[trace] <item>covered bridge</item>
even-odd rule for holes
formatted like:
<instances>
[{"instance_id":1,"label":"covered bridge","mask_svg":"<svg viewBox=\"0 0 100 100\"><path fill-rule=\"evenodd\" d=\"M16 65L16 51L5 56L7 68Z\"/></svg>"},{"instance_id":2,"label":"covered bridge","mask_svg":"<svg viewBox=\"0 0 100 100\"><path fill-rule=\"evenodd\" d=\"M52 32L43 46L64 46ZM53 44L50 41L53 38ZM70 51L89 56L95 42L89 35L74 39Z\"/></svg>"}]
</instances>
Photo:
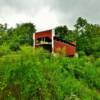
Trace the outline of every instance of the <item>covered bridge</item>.
<instances>
[{"instance_id":1,"label":"covered bridge","mask_svg":"<svg viewBox=\"0 0 100 100\"><path fill-rule=\"evenodd\" d=\"M51 52L59 53L62 52L67 56L74 56L76 51L76 46L75 42L71 42L65 41L60 39L55 36L55 29L50 29L52 30L47 30L39 32L34 33L33 36L33 42L34 40L33 44L34 42L33 46L36 48L37 47L42 47L47 50Z\"/></svg>"}]
</instances>

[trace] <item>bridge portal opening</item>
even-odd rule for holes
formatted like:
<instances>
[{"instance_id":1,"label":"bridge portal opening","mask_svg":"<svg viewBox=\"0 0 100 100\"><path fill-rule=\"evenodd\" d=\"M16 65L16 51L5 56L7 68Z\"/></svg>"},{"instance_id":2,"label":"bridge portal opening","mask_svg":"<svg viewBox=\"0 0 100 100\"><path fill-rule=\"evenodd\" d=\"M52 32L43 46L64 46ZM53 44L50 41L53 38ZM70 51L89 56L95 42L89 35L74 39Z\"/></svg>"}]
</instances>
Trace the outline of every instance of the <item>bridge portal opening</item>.
<instances>
[{"instance_id":1,"label":"bridge portal opening","mask_svg":"<svg viewBox=\"0 0 100 100\"><path fill-rule=\"evenodd\" d=\"M38 47L43 47L44 49L50 51L48 52L52 52L52 40L50 38L46 37L42 37L35 40L35 46Z\"/></svg>"}]
</instances>

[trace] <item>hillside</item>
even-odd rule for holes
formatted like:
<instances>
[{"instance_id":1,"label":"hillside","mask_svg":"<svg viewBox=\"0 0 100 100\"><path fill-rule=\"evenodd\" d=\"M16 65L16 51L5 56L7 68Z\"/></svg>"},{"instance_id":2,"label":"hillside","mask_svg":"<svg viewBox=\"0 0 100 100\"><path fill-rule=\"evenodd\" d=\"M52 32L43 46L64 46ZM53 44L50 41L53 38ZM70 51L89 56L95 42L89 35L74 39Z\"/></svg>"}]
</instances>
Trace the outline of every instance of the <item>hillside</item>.
<instances>
[{"instance_id":1,"label":"hillside","mask_svg":"<svg viewBox=\"0 0 100 100\"><path fill-rule=\"evenodd\" d=\"M31 23L25 23L17 25L16 28L9 28L5 27L5 25L0 24L0 100L100 100L100 26L88 23L85 19L79 18L76 23L75 25L75 29L73 30L69 30L66 26L62 26L56 27L56 36L64 40L72 41L76 41L78 57L64 57L63 52L60 54L53 54L41 48L34 49L32 46L33 41L32 40L32 36L35 31L36 31L35 26ZM69 33L73 33L74 34L69 34Z\"/></svg>"},{"instance_id":2,"label":"hillside","mask_svg":"<svg viewBox=\"0 0 100 100\"><path fill-rule=\"evenodd\" d=\"M20 52L15 53L15 52L12 53L4 56L0 58L0 66L1 64L0 71L0 100L49 100L96 100L100 100L100 92L99 94L100 86L100 58L96 59L92 57L88 57L86 56L78 58L68 58L58 55L54 56L50 54L42 49L39 49L35 50L31 47L23 46Z\"/></svg>"}]
</instances>

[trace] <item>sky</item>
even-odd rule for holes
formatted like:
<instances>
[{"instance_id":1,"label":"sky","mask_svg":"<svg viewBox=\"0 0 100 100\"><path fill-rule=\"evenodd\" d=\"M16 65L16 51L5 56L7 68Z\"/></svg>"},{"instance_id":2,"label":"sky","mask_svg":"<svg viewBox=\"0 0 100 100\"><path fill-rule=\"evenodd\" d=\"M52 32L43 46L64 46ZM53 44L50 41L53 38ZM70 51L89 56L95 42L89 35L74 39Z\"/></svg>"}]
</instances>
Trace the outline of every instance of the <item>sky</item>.
<instances>
[{"instance_id":1,"label":"sky","mask_svg":"<svg viewBox=\"0 0 100 100\"><path fill-rule=\"evenodd\" d=\"M66 25L71 29L72 29L78 17L82 17L86 19L91 23L99 24L100 22L100 0L0 0L0 23L7 23L9 27L14 27L16 24L17 23L31 22L35 24L38 31L48 29L50 29L60 25Z\"/></svg>"}]
</instances>

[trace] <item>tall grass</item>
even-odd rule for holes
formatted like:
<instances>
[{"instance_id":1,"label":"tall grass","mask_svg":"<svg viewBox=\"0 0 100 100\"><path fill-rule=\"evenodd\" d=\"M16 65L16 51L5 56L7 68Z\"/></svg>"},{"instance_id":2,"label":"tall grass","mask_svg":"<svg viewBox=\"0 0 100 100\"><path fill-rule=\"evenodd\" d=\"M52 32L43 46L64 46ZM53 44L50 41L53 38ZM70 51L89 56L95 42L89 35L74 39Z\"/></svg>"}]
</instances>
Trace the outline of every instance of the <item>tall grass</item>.
<instances>
[{"instance_id":1,"label":"tall grass","mask_svg":"<svg viewBox=\"0 0 100 100\"><path fill-rule=\"evenodd\" d=\"M81 58L71 58L63 57L59 55L54 56L46 51L40 48L41 49L34 49L28 46L23 46L20 51L13 53L8 54L4 56L0 57L0 100L100 100L100 92L99 94L100 86L100 64L99 59L96 60L91 58L85 57L85 56Z\"/></svg>"}]
</instances>

